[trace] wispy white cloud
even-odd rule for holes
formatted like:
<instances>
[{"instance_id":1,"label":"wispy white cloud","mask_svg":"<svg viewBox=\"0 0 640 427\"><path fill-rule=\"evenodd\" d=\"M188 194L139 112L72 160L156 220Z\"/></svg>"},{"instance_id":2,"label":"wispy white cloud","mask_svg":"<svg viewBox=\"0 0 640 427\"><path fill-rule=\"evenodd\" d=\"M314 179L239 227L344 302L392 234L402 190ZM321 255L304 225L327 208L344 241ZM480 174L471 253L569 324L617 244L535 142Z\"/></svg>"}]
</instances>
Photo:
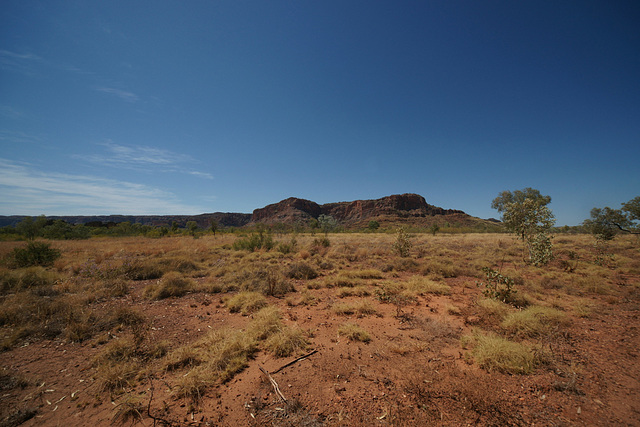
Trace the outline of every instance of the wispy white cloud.
<instances>
[{"instance_id":1,"label":"wispy white cloud","mask_svg":"<svg viewBox=\"0 0 640 427\"><path fill-rule=\"evenodd\" d=\"M19 131L12 131L8 130L0 129L0 141L9 144L37 143L42 141L44 139L37 135L30 133Z\"/></svg>"},{"instance_id":2,"label":"wispy white cloud","mask_svg":"<svg viewBox=\"0 0 640 427\"><path fill-rule=\"evenodd\" d=\"M90 176L43 172L36 169L31 165L0 158L0 214L7 215L19 214L34 215L44 214L53 215L77 214L82 215L117 214L194 214L199 213L203 210L193 206L182 204L174 194L163 190L145 185L122 181L99 178Z\"/></svg>"},{"instance_id":3,"label":"wispy white cloud","mask_svg":"<svg viewBox=\"0 0 640 427\"><path fill-rule=\"evenodd\" d=\"M107 87L96 87L95 89L100 92L101 92L116 96L123 100L127 102L133 103L139 101L139 96L131 92L125 91L120 89Z\"/></svg>"},{"instance_id":4,"label":"wispy white cloud","mask_svg":"<svg viewBox=\"0 0 640 427\"><path fill-rule=\"evenodd\" d=\"M9 71L30 75L35 75L35 66L44 63L43 58L28 52L20 53L4 50L0 50L0 68Z\"/></svg>"},{"instance_id":5,"label":"wispy white cloud","mask_svg":"<svg viewBox=\"0 0 640 427\"><path fill-rule=\"evenodd\" d=\"M192 171L187 171L187 173L191 175L208 179L213 179L213 175L209 173L204 172Z\"/></svg>"},{"instance_id":6,"label":"wispy white cloud","mask_svg":"<svg viewBox=\"0 0 640 427\"><path fill-rule=\"evenodd\" d=\"M86 155L75 155L74 157L97 164L121 168L152 172L164 172L183 173L207 179L214 179L211 174L191 169L190 166L197 162L193 157L183 154L173 152L169 150L145 146L126 146L109 141L97 144L107 149L105 153Z\"/></svg>"},{"instance_id":7,"label":"wispy white cloud","mask_svg":"<svg viewBox=\"0 0 640 427\"><path fill-rule=\"evenodd\" d=\"M15 72L29 76L41 75L49 73L53 70L88 77L93 80L92 89L104 93L115 96L129 103L137 103L141 98L133 92L113 87L98 84L94 83L105 79L100 78L96 73L79 68L71 64L48 59L29 52L19 53L0 49L0 68L8 71Z\"/></svg>"},{"instance_id":8,"label":"wispy white cloud","mask_svg":"<svg viewBox=\"0 0 640 427\"><path fill-rule=\"evenodd\" d=\"M0 105L0 116L11 119L19 119L23 117L25 117L24 116L23 112L10 106L6 105Z\"/></svg>"}]
</instances>

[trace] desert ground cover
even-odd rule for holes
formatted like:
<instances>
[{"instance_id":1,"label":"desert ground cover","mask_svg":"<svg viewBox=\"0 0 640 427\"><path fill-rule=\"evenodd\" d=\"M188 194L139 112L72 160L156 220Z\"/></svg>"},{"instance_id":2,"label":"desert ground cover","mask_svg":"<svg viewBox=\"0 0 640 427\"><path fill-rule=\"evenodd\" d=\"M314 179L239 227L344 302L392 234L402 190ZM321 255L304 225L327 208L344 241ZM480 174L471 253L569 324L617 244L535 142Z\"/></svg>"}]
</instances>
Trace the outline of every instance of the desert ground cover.
<instances>
[{"instance_id":1,"label":"desert ground cover","mask_svg":"<svg viewBox=\"0 0 640 427\"><path fill-rule=\"evenodd\" d=\"M621 236L603 246L587 235L556 235L553 240L555 258L545 267L526 264L522 244L505 234L420 234L408 236L407 257L398 255L397 235L385 233L283 234L257 249L266 236L227 233L195 239L187 236L158 238L130 237L48 242L62 254L51 266L18 267L10 262L14 249L24 247L26 242L1 242L0 352L0 425L274 425L278 426L467 425L637 425L640 418L639 320L640 308L640 241L632 236Z\"/></svg>"}]
</instances>

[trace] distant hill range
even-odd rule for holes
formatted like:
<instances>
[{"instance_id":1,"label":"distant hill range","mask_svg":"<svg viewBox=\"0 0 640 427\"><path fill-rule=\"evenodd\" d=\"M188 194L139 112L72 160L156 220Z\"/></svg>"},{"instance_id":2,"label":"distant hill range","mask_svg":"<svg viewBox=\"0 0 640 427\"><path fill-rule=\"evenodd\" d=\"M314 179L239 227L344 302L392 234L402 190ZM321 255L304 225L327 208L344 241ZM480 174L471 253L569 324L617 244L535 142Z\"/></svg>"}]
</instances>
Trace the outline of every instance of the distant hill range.
<instances>
[{"instance_id":1,"label":"distant hill range","mask_svg":"<svg viewBox=\"0 0 640 427\"><path fill-rule=\"evenodd\" d=\"M498 221L492 219L485 220L471 216L460 210L445 209L428 204L422 196L415 194L402 194L389 196L373 200L359 200L348 202L339 202L320 205L312 201L293 197L254 210L253 214L235 213L206 213L198 215L147 215L143 216L121 215L95 216L46 216L51 220L63 220L70 224L103 225L124 222L139 223L144 225L169 226L175 221L179 226L184 227L187 221L196 221L200 227L207 228L212 218L222 227L241 227L258 223L271 225L280 224L290 225L305 224L321 215L329 215L336 219L341 226L348 229L365 228L370 220L377 220L382 227L402 223L413 226L428 226L435 223L441 225L448 224L465 227L476 227L483 225L495 225ZM16 225L25 216L0 216L0 226Z\"/></svg>"}]
</instances>

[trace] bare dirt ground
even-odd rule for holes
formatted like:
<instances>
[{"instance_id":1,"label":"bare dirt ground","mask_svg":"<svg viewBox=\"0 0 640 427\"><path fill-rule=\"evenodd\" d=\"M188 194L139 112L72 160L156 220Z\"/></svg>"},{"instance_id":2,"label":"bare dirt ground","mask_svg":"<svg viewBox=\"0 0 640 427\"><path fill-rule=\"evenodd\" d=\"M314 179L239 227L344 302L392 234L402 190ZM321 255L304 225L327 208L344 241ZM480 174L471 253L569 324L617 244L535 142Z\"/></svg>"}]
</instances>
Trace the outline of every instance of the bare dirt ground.
<instances>
[{"instance_id":1,"label":"bare dirt ground","mask_svg":"<svg viewBox=\"0 0 640 427\"><path fill-rule=\"evenodd\" d=\"M291 426L480 425L640 425L640 337L640 243L634 238L619 238L603 250L594 250L591 236L560 236L555 239L556 260L541 268L525 264L519 244L506 235L413 235L410 257L402 258L393 253L394 234L335 234L328 249L316 243L321 236L299 235L293 250L285 254L277 250L250 252L231 249L236 235L154 239L130 238L51 243L64 253L52 269L59 277L42 298L82 298L79 310L95 325L122 306L144 317L142 332L115 321L78 337L69 334L70 322L53 336L24 332L14 338L21 325L12 324L8 312L19 292L8 292L2 297L4 350L0 355L2 374L0 397L0 425L73 426L121 424L214 426L263 425ZM228 379L209 382L195 394L181 394L183 381L194 375L196 367L166 368L174 353L223 328L246 331L258 312L229 312L228 299L255 285L263 270L275 271L295 290L279 296L266 296L267 304L278 308L284 327L303 329L308 344L281 358L259 343L244 367ZM196 266L181 273L190 280L188 292L181 297L151 298L148 289L163 279L132 280L126 275L127 294L111 297L100 292L110 279L104 274L88 274L82 265L110 272L134 258L139 262L159 262L172 257L190 261ZM537 359L530 373L519 373L479 360L471 336L491 333L526 347ZM123 381L108 384L98 361L112 343L134 336L142 348L165 342L165 351L153 357L121 356L120 363L136 357L136 376L125 381L125 373L111 375ZM482 294L483 266L490 266L515 279L520 304L490 306ZM525 311L527 307L544 307L562 314L556 324L542 317L542 332L532 333L506 325L508 315ZM352 340L339 331L346 324L355 324L370 335L368 341ZM287 277L292 265L308 264L319 276L315 278ZM445 286L438 291L406 286L398 294L396 284L408 284L416 278ZM1 243L4 255L20 243ZM289 243L290 235L275 239ZM24 310L37 310L38 305L25 306Z\"/></svg>"}]
</instances>

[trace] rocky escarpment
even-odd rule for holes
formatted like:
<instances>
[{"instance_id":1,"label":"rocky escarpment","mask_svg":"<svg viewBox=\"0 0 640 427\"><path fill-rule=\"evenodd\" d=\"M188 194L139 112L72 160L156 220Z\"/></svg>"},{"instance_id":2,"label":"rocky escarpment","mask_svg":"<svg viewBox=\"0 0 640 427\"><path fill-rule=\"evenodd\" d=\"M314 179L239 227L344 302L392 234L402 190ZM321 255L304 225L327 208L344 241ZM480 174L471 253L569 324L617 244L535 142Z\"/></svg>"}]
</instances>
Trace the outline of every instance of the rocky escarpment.
<instances>
[{"instance_id":1,"label":"rocky escarpment","mask_svg":"<svg viewBox=\"0 0 640 427\"><path fill-rule=\"evenodd\" d=\"M322 214L331 216L344 225L349 225L373 218L388 217L404 218L459 214L467 216L462 210L445 209L428 204L422 196L415 194L403 194L401 195L393 195L373 200L358 200L350 202L341 202L319 205L312 201L292 197L277 203L269 205L254 211L250 222L255 223L260 222L269 224L278 223L288 223L305 222Z\"/></svg>"}]
</instances>

